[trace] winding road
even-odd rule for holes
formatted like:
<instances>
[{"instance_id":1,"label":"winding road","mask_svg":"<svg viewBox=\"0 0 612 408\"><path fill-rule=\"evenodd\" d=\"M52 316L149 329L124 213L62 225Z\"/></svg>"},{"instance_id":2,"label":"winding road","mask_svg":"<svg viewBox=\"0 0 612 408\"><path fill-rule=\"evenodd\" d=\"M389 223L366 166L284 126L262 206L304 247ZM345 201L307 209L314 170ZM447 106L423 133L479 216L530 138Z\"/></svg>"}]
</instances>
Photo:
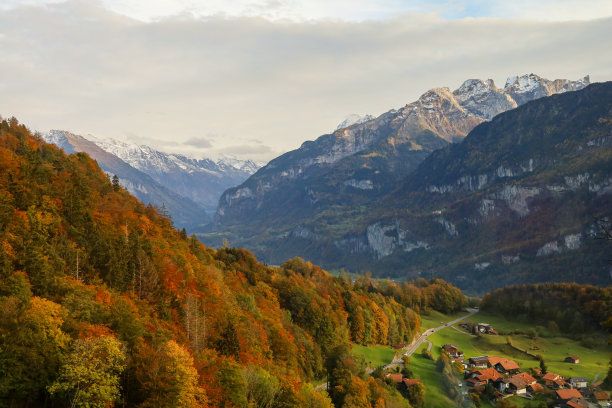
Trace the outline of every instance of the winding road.
<instances>
[{"instance_id":1,"label":"winding road","mask_svg":"<svg viewBox=\"0 0 612 408\"><path fill-rule=\"evenodd\" d=\"M465 320L478 312L478 309L467 309L469 313L466 315L437 327L429 329L423 333L410 344L406 349L403 356L410 356L417 351L420 346L425 342L429 343L428 347L428 351L431 351L432 343L427 340L427 336L428 337L438 331L462 321ZM394 366L402 363L401 358L395 358L392 362L384 367L386 369L394 367Z\"/></svg>"}]
</instances>

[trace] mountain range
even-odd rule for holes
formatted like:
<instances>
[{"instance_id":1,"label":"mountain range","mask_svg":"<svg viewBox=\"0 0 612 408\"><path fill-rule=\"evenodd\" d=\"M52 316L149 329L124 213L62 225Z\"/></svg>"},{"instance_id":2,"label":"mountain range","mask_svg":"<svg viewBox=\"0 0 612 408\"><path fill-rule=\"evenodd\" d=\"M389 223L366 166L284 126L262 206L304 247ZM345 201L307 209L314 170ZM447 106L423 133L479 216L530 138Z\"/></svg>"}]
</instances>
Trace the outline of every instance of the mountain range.
<instances>
[{"instance_id":1,"label":"mountain range","mask_svg":"<svg viewBox=\"0 0 612 408\"><path fill-rule=\"evenodd\" d=\"M413 103L370 120L336 130L270 162L242 184L225 192L220 200L213 229L200 237L208 244L217 245L223 237L236 246L244 246L272 265L298 255L328 267L406 277L438 273L470 292L481 292L508 282L549 280L543 269L570 258L578 269L575 280L602 283L609 282L609 274L598 247L590 242L592 219L609 208L610 149L609 96L610 84L599 84L582 91L589 83L588 76L579 81L560 80L550 81L533 74L508 79L504 88L499 90L492 81L468 80L452 93L447 87L430 90ZM476 280L483 286L474 289Z\"/></svg>"},{"instance_id":2,"label":"mountain range","mask_svg":"<svg viewBox=\"0 0 612 408\"><path fill-rule=\"evenodd\" d=\"M143 202L153 204L160 208L164 206L178 227L184 227L191 232L197 231L209 222L221 194L228 188L239 184L256 171L259 166L252 161L246 161L230 158L223 158L218 160L190 158L184 155L161 152L144 145L138 145L111 139L101 139L90 136L86 137L60 130L53 130L41 135L47 142L52 143L63 149L68 153L79 152L87 153L98 162L101 168L109 175L117 175L122 185Z\"/></svg>"}]
</instances>

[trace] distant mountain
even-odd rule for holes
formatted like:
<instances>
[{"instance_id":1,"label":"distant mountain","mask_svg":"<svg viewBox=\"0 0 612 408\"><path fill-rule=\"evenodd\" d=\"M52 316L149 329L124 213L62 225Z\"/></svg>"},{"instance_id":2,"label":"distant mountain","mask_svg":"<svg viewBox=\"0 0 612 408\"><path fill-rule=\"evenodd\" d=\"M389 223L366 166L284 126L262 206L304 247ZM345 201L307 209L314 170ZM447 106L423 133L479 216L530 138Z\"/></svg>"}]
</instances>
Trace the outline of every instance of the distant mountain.
<instances>
[{"instance_id":1,"label":"distant mountain","mask_svg":"<svg viewBox=\"0 0 612 408\"><path fill-rule=\"evenodd\" d=\"M215 162L209 159L194 159L178 154L172 154L161 152L144 145L138 145L110 139L101 139L90 136L87 138L59 130L53 130L42 136L46 141L57 145L67 152L82 151L87 153L98 161L103 170L110 174L117 174L122 184L133 194L146 203L150 202L160 207L164 204L178 227L186 227L191 231L201 230L204 225L211 221L210 214L214 213L220 195L228 188L239 184L256 171L259 166L255 162L229 158L223 158Z\"/></svg>"},{"instance_id":2,"label":"distant mountain","mask_svg":"<svg viewBox=\"0 0 612 408\"><path fill-rule=\"evenodd\" d=\"M122 185L131 193L146 204L150 203L160 208L164 206L172 217L176 226L180 228L184 227L190 231L195 231L202 228L210 219L203 206L197 204L190 199L184 197L157 182L149 175L133 167L115 155L106 151L93 142L83 137L66 131L53 130L41 136L46 142L54 144L62 149L67 153L84 152L97 161L102 170L111 176L117 175Z\"/></svg>"},{"instance_id":3,"label":"distant mountain","mask_svg":"<svg viewBox=\"0 0 612 408\"><path fill-rule=\"evenodd\" d=\"M453 93L447 88L436 88L425 93L418 100L399 109L389 111L376 118L338 129L332 133L304 143L299 149L287 153L273 160L239 186L227 190L220 199L212 231L200 237L210 245L220 245L221 238L227 238L232 245L244 246L254 251L263 258L277 263L281 256L266 258L275 252L289 257L305 253L286 240L281 247L275 240L287 237L318 239L342 236L351 232L353 218L365 217L371 205L389 193L431 153L453 142L459 142L476 126L500 113L542 96L582 88L589 83L589 76L577 81L561 80L551 81L532 74L509 79L503 89L497 88L492 80L484 81L475 79L467 80ZM272 247L266 242L275 242Z\"/></svg>"},{"instance_id":4,"label":"distant mountain","mask_svg":"<svg viewBox=\"0 0 612 408\"><path fill-rule=\"evenodd\" d=\"M133 167L147 174L159 183L182 196L190 199L205 209L210 214L214 213L220 196L226 189L240 184L256 171L260 166L249 160L244 161L232 158L223 158L215 162L210 159L194 159L178 154L172 154L158 151L146 145L138 145L119 141L112 139L91 139L95 144L106 151L120 158Z\"/></svg>"},{"instance_id":5,"label":"distant mountain","mask_svg":"<svg viewBox=\"0 0 612 408\"><path fill-rule=\"evenodd\" d=\"M369 271L387 276L408 277L437 275L453 282L466 291L481 294L490 289L512 283L566 281L607 285L612 283L609 261L609 245L597 239L596 219L612 218L612 82L590 86L582 90L539 99L497 116L491 121L478 126L460 143L449 145L431 154L391 192L361 208L347 206L327 209L288 230L276 225L261 230L258 238L252 236L246 243L267 262L275 263L297 254L329 268L345 268L356 271ZM311 200L304 205L317 206Z\"/></svg>"}]
</instances>

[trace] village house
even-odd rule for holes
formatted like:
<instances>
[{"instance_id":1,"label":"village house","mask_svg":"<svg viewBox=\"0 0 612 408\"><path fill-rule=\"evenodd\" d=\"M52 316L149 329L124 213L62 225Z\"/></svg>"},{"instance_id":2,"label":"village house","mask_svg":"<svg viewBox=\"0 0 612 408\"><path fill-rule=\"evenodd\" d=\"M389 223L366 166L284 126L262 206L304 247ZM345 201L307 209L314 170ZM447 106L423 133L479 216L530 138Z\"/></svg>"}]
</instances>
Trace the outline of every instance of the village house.
<instances>
[{"instance_id":1,"label":"village house","mask_svg":"<svg viewBox=\"0 0 612 408\"><path fill-rule=\"evenodd\" d=\"M484 369L480 369L472 371L468 374L468 378L473 378L477 379L481 382L485 383L489 382L493 383L499 379L503 378L502 375L498 373L495 369L491 368L486 368Z\"/></svg>"},{"instance_id":2,"label":"village house","mask_svg":"<svg viewBox=\"0 0 612 408\"><path fill-rule=\"evenodd\" d=\"M544 388L543 385L536 382L536 383L527 386L528 390L528 391L534 394L540 393L544 392Z\"/></svg>"},{"instance_id":3,"label":"village house","mask_svg":"<svg viewBox=\"0 0 612 408\"><path fill-rule=\"evenodd\" d=\"M575 355L567 357L566 357L564 361L570 363L575 364L579 364L579 357Z\"/></svg>"},{"instance_id":4,"label":"village house","mask_svg":"<svg viewBox=\"0 0 612 408\"><path fill-rule=\"evenodd\" d=\"M401 384L403 380L403 375L400 373L388 373L390 374L386 374L385 379L387 379L397 385L397 384Z\"/></svg>"},{"instance_id":5,"label":"village house","mask_svg":"<svg viewBox=\"0 0 612 408\"><path fill-rule=\"evenodd\" d=\"M578 398L572 398L570 399L562 402L559 406L561 408L589 408L589 403L586 401L582 399Z\"/></svg>"},{"instance_id":6,"label":"village house","mask_svg":"<svg viewBox=\"0 0 612 408\"><path fill-rule=\"evenodd\" d=\"M526 383L529 386L537 383L537 380L527 372L523 372L515 375L511 378L516 378L520 379Z\"/></svg>"},{"instance_id":7,"label":"village house","mask_svg":"<svg viewBox=\"0 0 612 408\"><path fill-rule=\"evenodd\" d=\"M576 389L563 389L561 390L557 390L556 393L558 400L563 401L567 401L573 398L582 399L583 399L583 395Z\"/></svg>"},{"instance_id":8,"label":"village house","mask_svg":"<svg viewBox=\"0 0 612 408\"><path fill-rule=\"evenodd\" d=\"M606 407L606 408L610 406L610 396L608 392L600 391L596 391L592 393L595 400L600 407Z\"/></svg>"},{"instance_id":9,"label":"village house","mask_svg":"<svg viewBox=\"0 0 612 408\"><path fill-rule=\"evenodd\" d=\"M483 368L487 368L488 366L488 357L486 356L482 356L478 357L473 357L468 360L470 366L477 369Z\"/></svg>"},{"instance_id":10,"label":"village house","mask_svg":"<svg viewBox=\"0 0 612 408\"><path fill-rule=\"evenodd\" d=\"M443 344L442 349L446 351L453 360L454 361L460 360L459 361L463 360L464 354L463 356L463 352L459 351L457 345L455 344Z\"/></svg>"},{"instance_id":11,"label":"village house","mask_svg":"<svg viewBox=\"0 0 612 408\"><path fill-rule=\"evenodd\" d=\"M516 362L512 360L503 359L500 361L494 366L497 371L503 374L510 375L516 374L520 371L520 367L519 366Z\"/></svg>"},{"instance_id":12,"label":"village house","mask_svg":"<svg viewBox=\"0 0 612 408\"><path fill-rule=\"evenodd\" d=\"M467 385L470 387L476 388L480 386L484 387L488 382L487 380L477 378L470 378L467 380L466 381Z\"/></svg>"},{"instance_id":13,"label":"village house","mask_svg":"<svg viewBox=\"0 0 612 408\"><path fill-rule=\"evenodd\" d=\"M504 378L498 382L500 392L513 393L511 394L523 395L527 393L527 384L522 380L518 378L511 377L509 378Z\"/></svg>"},{"instance_id":14,"label":"village house","mask_svg":"<svg viewBox=\"0 0 612 408\"><path fill-rule=\"evenodd\" d=\"M402 382L406 387L407 388L414 385L418 383L422 383L421 379L412 379L404 378Z\"/></svg>"},{"instance_id":15,"label":"village house","mask_svg":"<svg viewBox=\"0 0 612 408\"><path fill-rule=\"evenodd\" d=\"M457 354L458 350L458 348L456 344L445 344L441 347L451 356L453 356Z\"/></svg>"},{"instance_id":16,"label":"village house","mask_svg":"<svg viewBox=\"0 0 612 408\"><path fill-rule=\"evenodd\" d=\"M557 374L548 372L542 378L545 382L546 386L550 387L551 388L557 388L555 389L565 388L567 384L563 377Z\"/></svg>"},{"instance_id":17,"label":"village house","mask_svg":"<svg viewBox=\"0 0 612 408\"><path fill-rule=\"evenodd\" d=\"M489 333L492 329L492 325L485 323L478 323L476 326L477 331L481 333Z\"/></svg>"},{"instance_id":18,"label":"village house","mask_svg":"<svg viewBox=\"0 0 612 408\"><path fill-rule=\"evenodd\" d=\"M569 384L574 388L586 388L588 385L589 380L587 378L583 377L573 377L569 379Z\"/></svg>"}]
</instances>

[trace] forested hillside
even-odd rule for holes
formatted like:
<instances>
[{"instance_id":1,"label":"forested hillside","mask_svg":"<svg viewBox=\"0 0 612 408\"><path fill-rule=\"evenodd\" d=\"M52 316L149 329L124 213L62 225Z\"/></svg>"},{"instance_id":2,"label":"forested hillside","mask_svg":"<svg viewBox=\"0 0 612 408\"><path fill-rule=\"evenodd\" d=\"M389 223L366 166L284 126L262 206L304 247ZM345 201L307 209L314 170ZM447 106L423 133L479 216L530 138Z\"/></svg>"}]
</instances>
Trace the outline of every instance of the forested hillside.
<instances>
[{"instance_id":1,"label":"forested hillside","mask_svg":"<svg viewBox=\"0 0 612 408\"><path fill-rule=\"evenodd\" d=\"M331 276L312 264L296 258L276 268L261 264L246 250L230 248L212 250L173 228L171 220L152 207L143 205L104 174L93 160L83 153L68 155L34 135L14 118L0 122L0 374L0 406L105 407L248 407L408 407L408 402L392 388L363 374L360 364L344 351L350 342L387 344L411 340L420 328L418 312L426 307L448 312L462 307L464 299L459 290L440 280L398 284ZM333 387L331 399L310 384L328 375Z\"/></svg>"},{"instance_id":2,"label":"forested hillside","mask_svg":"<svg viewBox=\"0 0 612 408\"><path fill-rule=\"evenodd\" d=\"M495 290L484 297L481 304L481 309L497 313L512 316L517 319L556 328L556 331L560 331L567 335L574 334L581 334L612 327L612 287L605 288L574 283L549 283L547 284L530 284L509 286L504 288Z\"/></svg>"}]
</instances>

